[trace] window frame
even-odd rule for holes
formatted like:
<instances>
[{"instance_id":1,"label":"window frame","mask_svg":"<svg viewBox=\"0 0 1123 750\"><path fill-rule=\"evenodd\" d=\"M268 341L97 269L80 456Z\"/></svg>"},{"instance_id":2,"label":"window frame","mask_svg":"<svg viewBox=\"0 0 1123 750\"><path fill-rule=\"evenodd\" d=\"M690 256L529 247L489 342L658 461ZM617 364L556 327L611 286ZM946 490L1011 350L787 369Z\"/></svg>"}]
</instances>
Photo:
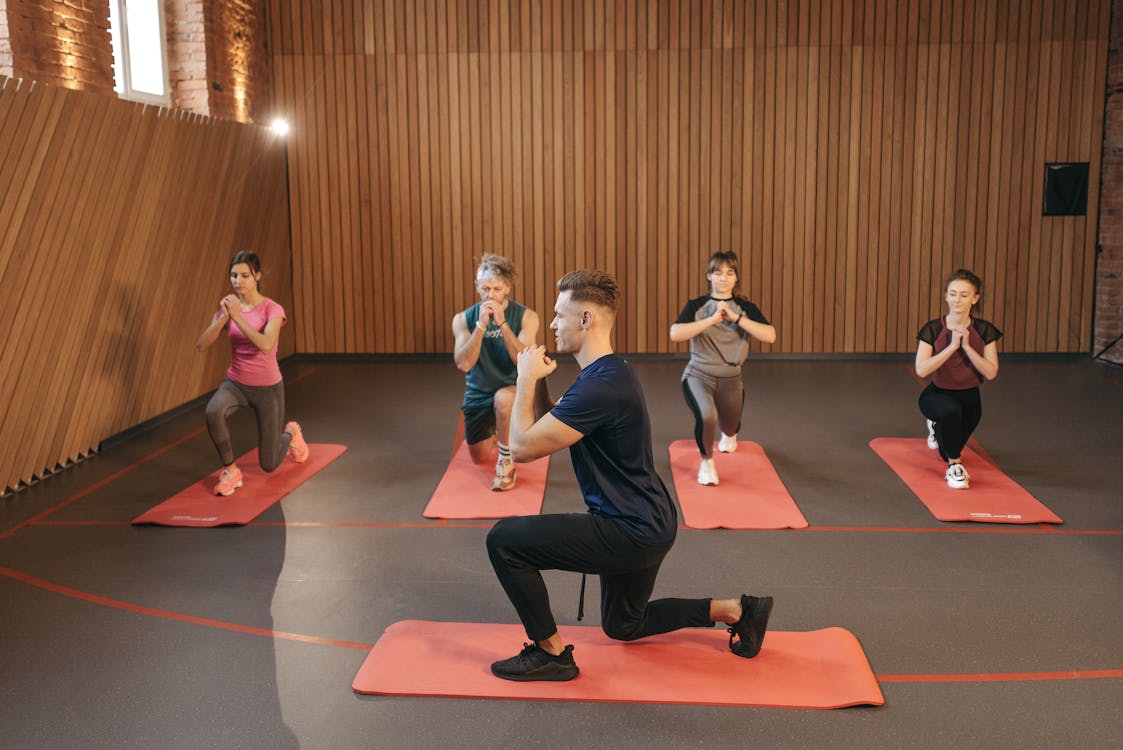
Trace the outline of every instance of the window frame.
<instances>
[{"instance_id":1,"label":"window frame","mask_svg":"<svg viewBox=\"0 0 1123 750\"><path fill-rule=\"evenodd\" d=\"M110 21L110 33L119 44L121 53L119 61L114 54L114 74L115 90L120 98L141 103L166 107L171 107L171 91L168 58L167 29L164 0L154 0L157 7L160 33L160 53L165 94L159 95L135 89L132 85L132 63L129 50L128 11L128 0L109 0L110 4L117 9L118 28L114 28ZM115 54L117 44L113 44Z\"/></svg>"}]
</instances>

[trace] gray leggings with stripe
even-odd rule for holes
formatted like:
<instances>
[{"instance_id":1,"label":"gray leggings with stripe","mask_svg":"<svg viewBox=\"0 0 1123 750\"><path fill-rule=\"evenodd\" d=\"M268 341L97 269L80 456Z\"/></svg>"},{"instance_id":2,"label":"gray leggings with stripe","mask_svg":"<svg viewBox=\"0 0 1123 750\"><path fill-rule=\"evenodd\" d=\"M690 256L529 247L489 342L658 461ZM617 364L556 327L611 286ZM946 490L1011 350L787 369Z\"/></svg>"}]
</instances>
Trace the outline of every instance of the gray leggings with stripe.
<instances>
[{"instance_id":1,"label":"gray leggings with stripe","mask_svg":"<svg viewBox=\"0 0 1123 750\"><path fill-rule=\"evenodd\" d=\"M726 435L735 435L740 431L744 399L743 376L715 377L689 369L683 374L682 387L685 399L695 417L695 438L701 455L707 458L711 456L718 429Z\"/></svg>"},{"instance_id":2,"label":"gray leggings with stripe","mask_svg":"<svg viewBox=\"0 0 1123 750\"><path fill-rule=\"evenodd\" d=\"M292 436L283 430L284 412L284 388L283 381L271 386L248 386L224 378L219 387L208 403L206 413L208 430L223 465L228 466L235 461L227 421L228 415L240 408L250 408L255 412L257 424L259 448L259 464L264 472L273 472L285 458Z\"/></svg>"}]
</instances>

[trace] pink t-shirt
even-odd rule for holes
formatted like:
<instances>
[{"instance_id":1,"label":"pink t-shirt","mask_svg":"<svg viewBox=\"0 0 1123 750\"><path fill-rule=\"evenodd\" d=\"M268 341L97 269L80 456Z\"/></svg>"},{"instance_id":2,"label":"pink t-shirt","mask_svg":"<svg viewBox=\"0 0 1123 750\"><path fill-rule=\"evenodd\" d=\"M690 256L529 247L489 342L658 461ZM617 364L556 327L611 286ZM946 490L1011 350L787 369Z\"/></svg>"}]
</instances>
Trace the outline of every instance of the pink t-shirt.
<instances>
[{"instance_id":1,"label":"pink t-shirt","mask_svg":"<svg viewBox=\"0 0 1123 750\"><path fill-rule=\"evenodd\" d=\"M281 382L282 378L277 361L277 342L268 353L261 351L243 332L232 319L228 324L228 335L232 350L231 363L225 375L232 381L248 386L270 386ZM243 312L242 317L255 331L264 332L268 321L274 318L280 318L283 326L287 321L283 307L268 297L248 312ZM216 312L215 319L221 314Z\"/></svg>"}]
</instances>

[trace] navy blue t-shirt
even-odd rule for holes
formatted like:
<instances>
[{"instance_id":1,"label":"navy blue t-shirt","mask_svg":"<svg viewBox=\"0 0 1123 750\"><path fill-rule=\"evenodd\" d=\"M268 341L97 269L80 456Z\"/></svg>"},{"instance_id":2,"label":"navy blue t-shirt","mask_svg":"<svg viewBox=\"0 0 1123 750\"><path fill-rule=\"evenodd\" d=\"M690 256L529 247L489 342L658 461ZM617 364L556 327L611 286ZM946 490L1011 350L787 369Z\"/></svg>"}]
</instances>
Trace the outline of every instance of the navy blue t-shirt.
<instances>
[{"instance_id":1,"label":"navy blue t-shirt","mask_svg":"<svg viewBox=\"0 0 1123 750\"><path fill-rule=\"evenodd\" d=\"M578 482L589 510L617 520L632 539L645 544L668 544L674 541L677 531L677 512L664 483L654 469L649 418L642 390L634 372L623 358L611 353L596 360L585 367L551 412L555 418L582 433L583 437L569 448Z\"/></svg>"}]
</instances>

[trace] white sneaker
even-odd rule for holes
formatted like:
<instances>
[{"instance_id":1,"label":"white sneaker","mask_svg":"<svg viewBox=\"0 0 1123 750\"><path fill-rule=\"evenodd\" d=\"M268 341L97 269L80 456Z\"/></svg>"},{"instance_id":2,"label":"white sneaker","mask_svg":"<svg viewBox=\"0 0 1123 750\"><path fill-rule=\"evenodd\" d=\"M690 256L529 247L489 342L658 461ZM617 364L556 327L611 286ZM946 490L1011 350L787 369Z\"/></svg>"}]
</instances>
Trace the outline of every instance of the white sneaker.
<instances>
[{"instance_id":1,"label":"white sneaker","mask_svg":"<svg viewBox=\"0 0 1123 750\"><path fill-rule=\"evenodd\" d=\"M931 420L926 420L928 430L927 441L928 449L937 450L939 446L934 432L934 422Z\"/></svg>"},{"instance_id":2,"label":"white sneaker","mask_svg":"<svg viewBox=\"0 0 1123 750\"><path fill-rule=\"evenodd\" d=\"M712 458L703 458L701 461L697 479L698 483L702 485L717 486L719 482L714 462Z\"/></svg>"},{"instance_id":3,"label":"white sneaker","mask_svg":"<svg viewBox=\"0 0 1123 750\"><path fill-rule=\"evenodd\" d=\"M969 488L969 480L970 478L968 473L961 463L953 463L948 466L945 476L948 486L954 489L965 489Z\"/></svg>"},{"instance_id":4,"label":"white sneaker","mask_svg":"<svg viewBox=\"0 0 1123 750\"><path fill-rule=\"evenodd\" d=\"M721 432L721 437L718 444L719 451L725 453L731 453L736 451L737 447L737 435L728 436Z\"/></svg>"},{"instance_id":5,"label":"white sneaker","mask_svg":"<svg viewBox=\"0 0 1123 750\"><path fill-rule=\"evenodd\" d=\"M495 476L491 487L492 491L506 491L511 489L515 486L516 478L516 472L514 462L508 459L501 459L496 463Z\"/></svg>"}]
</instances>

